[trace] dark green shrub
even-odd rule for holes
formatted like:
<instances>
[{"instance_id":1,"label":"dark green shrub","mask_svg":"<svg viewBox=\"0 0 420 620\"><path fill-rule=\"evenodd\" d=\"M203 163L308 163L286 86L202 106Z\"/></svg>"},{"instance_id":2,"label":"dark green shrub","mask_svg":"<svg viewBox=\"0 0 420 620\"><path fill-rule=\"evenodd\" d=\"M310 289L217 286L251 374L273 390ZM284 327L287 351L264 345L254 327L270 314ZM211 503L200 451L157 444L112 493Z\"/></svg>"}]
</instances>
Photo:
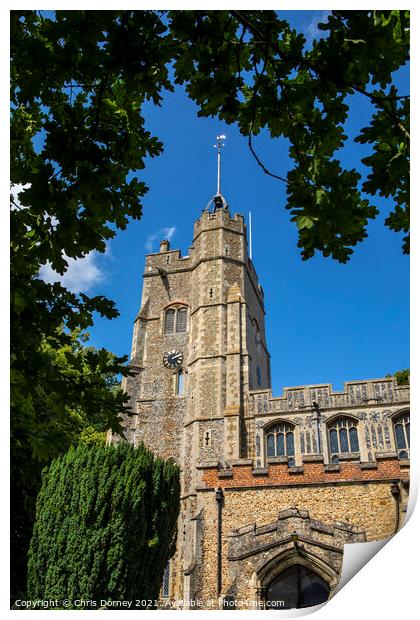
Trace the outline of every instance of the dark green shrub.
<instances>
[{"instance_id":1,"label":"dark green shrub","mask_svg":"<svg viewBox=\"0 0 420 620\"><path fill-rule=\"evenodd\" d=\"M36 519L29 552L28 573L28 594L31 599L66 599L71 602L78 599L98 601L102 599L122 600L155 599L158 594L166 564L175 549L176 527L179 510L179 468L172 462L159 459L143 446L136 448L124 442L113 446L79 445L53 461L43 474L42 487L37 500Z\"/></svg>"}]
</instances>

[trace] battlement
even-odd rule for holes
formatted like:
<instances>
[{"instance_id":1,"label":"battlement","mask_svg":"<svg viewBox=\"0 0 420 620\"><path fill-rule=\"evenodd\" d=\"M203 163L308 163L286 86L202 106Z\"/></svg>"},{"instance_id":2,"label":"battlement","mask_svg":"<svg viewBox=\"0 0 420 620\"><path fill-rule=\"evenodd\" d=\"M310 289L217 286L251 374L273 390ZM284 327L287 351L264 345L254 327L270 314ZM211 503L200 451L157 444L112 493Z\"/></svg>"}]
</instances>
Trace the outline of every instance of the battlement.
<instances>
[{"instance_id":1,"label":"battlement","mask_svg":"<svg viewBox=\"0 0 420 620\"><path fill-rule=\"evenodd\" d=\"M189 254L184 256L181 254L181 250L177 249L163 252L162 251L155 253L147 254L144 275L157 275L157 270L160 269L166 272L181 271L192 267L195 261L194 250L194 246L190 246L189 250Z\"/></svg>"},{"instance_id":2,"label":"battlement","mask_svg":"<svg viewBox=\"0 0 420 620\"><path fill-rule=\"evenodd\" d=\"M312 410L315 401L321 409L336 409L361 405L389 403L409 403L410 385L397 386L395 378L383 378L363 381L350 381L344 383L344 390L340 392L334 392L331 384L310 385L284 388L283 395L279 397L273 397L271 390L265 390L253 391L249 393L249 402L250 412L256 415L289 411Z\"/></svg>"},{"instance_id":3,"label":"battlement","mask_svg":"<svg viewBox=\"0 0 420 620\"><path fill-rule=\"evenodd\" d=\"M208 210L203 211L199 219L194 223L194 239L204 230L209 230L216 229L222 226L239 233L245 234L246 228L243 215L236 213L231 217L228 209L219 209L214 212L206 211Z\"/></svg>"},{"instance_id":4,"label":"battlement","mask_svg":"<svg viewBox=\"0 0 420 620\"><path fill-rule=\"evenodd\" d=\"M196 468L202 471L202 486L196 490L206 490L221 487L225 489L252 487L256 488L273 486L278 487L302 485L379 481L390 481L400 479L408 480L410 464L408 460L398 460L396 453L376 452L376 462L345 461L335 464L324 463L321 454L303 458L303 465L290 467L287 462L287 457L280 457L267 460L267 468L254 468L252 459L241 459L233 461L227 466L212 462L199 465Z\"/></svg>"}]
</instances>

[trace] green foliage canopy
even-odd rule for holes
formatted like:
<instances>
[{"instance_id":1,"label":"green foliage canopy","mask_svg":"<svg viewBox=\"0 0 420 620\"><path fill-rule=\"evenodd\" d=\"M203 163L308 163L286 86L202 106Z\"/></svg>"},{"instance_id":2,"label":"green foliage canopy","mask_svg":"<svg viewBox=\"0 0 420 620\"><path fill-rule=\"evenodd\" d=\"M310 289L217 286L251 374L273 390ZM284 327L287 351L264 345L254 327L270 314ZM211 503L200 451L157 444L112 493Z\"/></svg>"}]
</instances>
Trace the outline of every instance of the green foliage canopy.
<instances>
[{"instance_id":1,"label":"green foliage canopy","mask_svg":"<svg viewBox=\"0 0 420 620\"><path fill-rule=\"evenodd\" d=\"M243 135L248 137L249 147L263 170L286 183L288 198L286 206L297 226L303 259L309 259L317 251L345 263L353 252L352 247L365 238L368 220L375 217L379 211L362 194L392 197L395 207L385 222L392 230L409 232L409 99L407 93L400 94L393 83L393 73L406 63L409 57L409 11L332 11L327 23L318 25L328 36L315 41L306 50L304 35L293 30L282 14L271 11L177 11L170 14L170 30L180 46L176 48L176 82L184 84L189 95L199 105L199 115L219 117L228 123L237 123ZM371 123L362 129L355 141L372 145L373 153L361 161L371 170L363 182L358 171L344 168L336 156L347 140L344 128L355 95L369 100L372 107ZM281 176L268 171L253 147L252 137L265 128L273 138L283 137L288 140L293 169ZM409 252L409 235L404 238L403 251Z\"/></svg>"},{"instance_id":2,"label":"green foliage canopy","mask_svg":"<svg viewBox=\"0 0 420 620\"><path fill-rule=\"evenodd\" d=\"M386 375L387 378L395 377L397 385L409 385L410 383L410 370L411 369L407 368L394 372L396 373Z\"/></svg>"},{"instance_id":3,"label":"green foliage canopy","mask_svg":"<svg viewBox=\"0 0 420 620\"><path fill-rule=\"evenodd\" d=\"M117 445L105 447L79 445L56 459L44 473L42 487L38 497L35 525L29 553L28 574L28 592L31 599L54 599L70 601L70 609L75 608L73 602L77 599L93 600L99 603L101 599L120 600L157 599L165 567L175 548L177 519L179 510L179 468L170 461L162 461L142 446L136 448L123 442Z\"/></svg>"},{"instance_id":4,"label":"green foliage canopy","mask_svg":"<svg viewBox=\"0 0 420 620\"><path fill-rule=\"evenodd\" d=\"M117 229L123 230L131 218L141 218L141 200L148 188L138 175L147 158L160 155L163 145L146 130L142 109L147 100L159 106L164 91L182 83L202 116L217 116L228 123L237 123L260 167L287 184L287 206L297 227L304 260L318 252L346 263L355 245L365 238L367 223L379 212L365 197L380 195L395 201L386 223L392 230L409 232L409 101L407 93L398 93L392 76L409 58L409 11L333 11L323 28L326 36L306 48L304 36L292 29L281 13L270 11L58 11L53 12L11 11L11 219L11 365L12 434L15 482L24 508L34 459L51 458L56 450L48 437L63 447L76 415L95 406L114 431L120 432L118 413L125 409L121 394L112 399L90 378L112 371L127 374L123 358L110 360L102 351L66 356L66 373L59 364L60 351L73 346L72 333L91 327L95 313L113 319L118 313L113 303L104 297L73 293L57 282L51 285L39 278L39 268L48 263L61 275L68 268L68 258L82 258L93 250L103 252ZM372 104L371 124L361 129L358 141L372 146L372 154L362 160L370 171L364 180L356 169L344 169L336 155L346 140L344 125L354 96L367 98ZM262 130L287 140L293 169L277 175L267 170L254 147L252 138ZM58 415L43 438L45 410ZM25 561L25 553L15 544L16 553ZM402 248L408 253L408 234ZM17 519L17 530L27 532ZM16 199L16 187L23 188Z\"/></svg>"}]
</instances>

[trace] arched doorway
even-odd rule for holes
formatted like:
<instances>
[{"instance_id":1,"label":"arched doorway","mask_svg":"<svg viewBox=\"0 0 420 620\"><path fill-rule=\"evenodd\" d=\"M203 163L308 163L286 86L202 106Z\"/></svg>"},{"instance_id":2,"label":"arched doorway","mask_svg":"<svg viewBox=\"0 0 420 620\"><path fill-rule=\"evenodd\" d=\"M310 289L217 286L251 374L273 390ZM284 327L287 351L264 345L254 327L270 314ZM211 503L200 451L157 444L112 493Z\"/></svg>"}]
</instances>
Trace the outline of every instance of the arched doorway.
<instances>
[{"instance_id":1,"label":"arched doorway","mask_svg":"<svg viewBox=\"0 0 420 620\"><path fill-rule=\"evenodd\" d=\"M328 584L318 575L303 565L298 564L294 564L278 575L271 581L266 590L265 603L266 609L283 609L300 608L312 606L325 602L328 598L330 591Z\"/></svg>"}]
</instances>

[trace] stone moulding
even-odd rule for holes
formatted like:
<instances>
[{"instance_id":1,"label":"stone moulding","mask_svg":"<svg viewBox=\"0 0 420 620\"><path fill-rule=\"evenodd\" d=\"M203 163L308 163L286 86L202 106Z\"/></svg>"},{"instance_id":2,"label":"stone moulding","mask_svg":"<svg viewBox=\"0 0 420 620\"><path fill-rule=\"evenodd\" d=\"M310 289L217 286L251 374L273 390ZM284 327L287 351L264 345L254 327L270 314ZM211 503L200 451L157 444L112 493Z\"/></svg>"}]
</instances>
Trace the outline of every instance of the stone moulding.
<instances>
[{"instance_id":1,"label":"stone moulding","mask_svg":"<svg viewBox=\"0 0 420 620\"><path fill-rule=\"evenodd\" d=\"M342 555L344 543L366 542L365 530L352 524L339 522L328 524L311 518L308 511L292 507L280 512L276 521L262 526L257 527L255 523L232 531L228 536L228 561L235 561L242 560L257 554L261 554L272 548L292 545L307 544L317 546L329 551Z\"/></svg>"}]
</instances>

